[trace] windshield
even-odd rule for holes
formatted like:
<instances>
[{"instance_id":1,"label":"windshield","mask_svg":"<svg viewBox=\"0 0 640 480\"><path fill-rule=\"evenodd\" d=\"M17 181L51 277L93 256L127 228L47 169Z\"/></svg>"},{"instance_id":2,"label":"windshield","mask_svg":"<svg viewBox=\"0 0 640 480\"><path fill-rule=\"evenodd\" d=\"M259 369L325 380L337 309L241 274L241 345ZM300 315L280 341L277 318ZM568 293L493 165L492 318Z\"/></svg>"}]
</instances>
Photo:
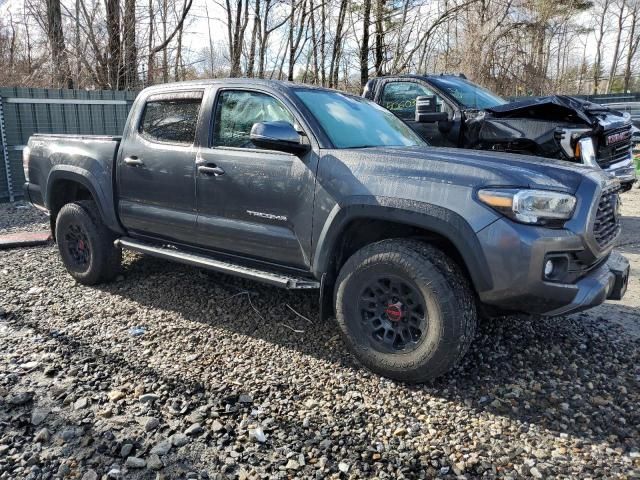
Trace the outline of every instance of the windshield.
<instances>
[{"instance_id":1,"label":"windshield","mask_svg":"<svg viewBox=\"0 0 640 480\"><path fill-rule=\"evenodd\" d=\"M449 94L454 98L463 106L467 108L478 109L482 109L489 108L508 103L506 100L494 94L488 90L461 77L456 77L442 76L440 77L429 77L429 81L442 91Z\"/></svg>"},{"instance_id":2,"label":"windshield","mask_svg":"<svg viewBox=\"0 0 640 480\"><path fill-rule=\"evenodd\" d=\"M297 96L313 114L335 147L340 149L388 146L422 146L427 145L408 126L389 111L370 101L360 98L329 91L304 89L294 91Z\"/></svg>"}]
</instances>

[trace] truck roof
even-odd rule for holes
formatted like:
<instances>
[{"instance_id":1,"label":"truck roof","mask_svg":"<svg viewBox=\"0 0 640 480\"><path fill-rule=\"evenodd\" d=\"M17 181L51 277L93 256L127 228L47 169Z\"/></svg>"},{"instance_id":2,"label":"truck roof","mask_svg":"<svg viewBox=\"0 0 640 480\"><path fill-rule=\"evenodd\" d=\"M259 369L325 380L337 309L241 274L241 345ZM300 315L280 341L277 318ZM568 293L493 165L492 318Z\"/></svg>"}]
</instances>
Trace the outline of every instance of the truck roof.
<instances>
[{"instance_id":1,"label":"truck roof","mask_svg":"<svg viewBox=\"0 0 640 480\"><path fill-rule=\"evenodd\" d=\"M337 92L336 90L318 86L279 80L274 80L251 78L246 78L241 78L202 79L161 84L148 87L143 90L146 92L159 92L181 88L205 87L209 86L222 84L227 85L254 86L262 86L271 88L275 90L286 91L294 89L310 89Z\"/></svg>"}]
</instances>

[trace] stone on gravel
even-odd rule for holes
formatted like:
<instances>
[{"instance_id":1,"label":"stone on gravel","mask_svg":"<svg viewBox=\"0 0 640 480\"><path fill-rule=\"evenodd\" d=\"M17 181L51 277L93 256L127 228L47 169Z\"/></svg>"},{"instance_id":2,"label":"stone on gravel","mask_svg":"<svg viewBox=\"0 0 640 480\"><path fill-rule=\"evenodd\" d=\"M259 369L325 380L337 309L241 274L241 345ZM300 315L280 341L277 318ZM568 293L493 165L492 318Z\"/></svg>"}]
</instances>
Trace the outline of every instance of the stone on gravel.
<instances>
[{"instance_id":1,"label":"stone on gravel","mask_svg":"<svg viewBox=\"0 0 640 480\"><path fill-rule=\"evenodd\" d=\"M144 425L144 429L148 432L154 430L159 426L160 422L158 418L152 417L148 419L147 419Z\"/></svg>"},{"instance_id":2,"label":"stone on gravel","mask_svg":"<svg viewBox=\"0 0 640 480\"><path fill-rule=\"evenodd\" d=\"M50 412L50 409L42 407L37 407L32 411L31 420L31 424L35 426L39 425L43 422Z\"/></svg>"},{"instance_id":3,"label":"stone on gravel","mask_svg":"<svg viewBox=\"0 0 640 480\"><path fill-rule=\"evenodd\" d=\"M263 443L266 442L266 436L262 428L261 427L257 427L254 429L250 429L249 432L249 437L253 440L259 443Z\"/></svg>"},{"instance_id":4,"label":"stone on gravel","mask_svg":"<svg viewBox=\"0 0 640 480\"><path fill-rule=\"evenodd\" d=\"M9 404L17 406L23 405L31 401L34 395L30 392L16 392L18 393L10 394L6 400Z\"/></svg>"},{"instance_id":5,"label":"stone on gravel","mask_svg":"<svg viewBox=\"0 0 640 480\"><path fill-rule=\"evenodd\" d=\"M204 431L203 428L200 424L196 423L195 423L185 430L184 434L188 436L195 436L200 434Z\"/></svg>"},{"instance_id":6,"label":"stone on gravel","mask_svg":"<svg viewBox=\"0 0 640 480\"><path fill-rule=\"evenodd\" d=\"M163 464L161 460L157 454L153 453L147 457L146 464L147 468L153 470L159 470L163 468Z\"/></svg>"},{"instance_id":7,"label":"stone on gravel","mask_svg":"<svg viewBox=\"0 0 640 480\"><path fill-rule=\"evenodd\" d=\"M128 468L134 469L138 469L145 468L146 464L145 460L137 457L131 456L127 458L125 462L125 466Z\"/></svg>"},{"instance_id":8,"label":"stone on gravel","mask_svg":"<svg viewBox=\"0 0 640 480\"><path fill-rule=\"evenodd\" d=\"M148 393L139 396L139 402L144 403L151 403L157 401L160 397L156 394L152 393Z\"/></svg>"},{"instance_id":9,"label":"stone on gravel","mask_svg":"<svg viewBox=\"0 0 640 480\"><path fill-rule=\"evenodd\" d=\"M298 470L300 467L299 463L294 459L289 459L285 467L288 470Z\"/></svg>"},{"instance_id":10,"label":"stone on gravel","mask_svg":"<svg viewBox=\"0 0 640 480\"><path fill-rule=\"evenodd\" d=\"M129 443L124 443L126 444L123 444L120 450L120 456L121 458L125 458L129 457L132 452L134 447L133 444Z\"/></svg>"},{"instance_id":11,"label":"stone on gravel","mask_svg":"<svg viewBox=\"0 0 640 480\"><path fill-rule=\"evenodd\" d=\"M189 443L189 439L186 435L182 434L175 434L171 436L171 441L173 446L177 447L181 447Z\"/></svg>"},{"instance_id":12,"label":"stone on gravel","mask_svg":"<svg viewBox=\"0 0 640 480\"><path fill-rule=\"evenodd\" d=\"M47 428L41 428L36 434L34 438L34 442L39 443L47 443L50 437L50 434Z\"/></svg>"},{"instance_id":13,"label":"stone on gravel","mask_svg":"<svg viewBox=\"0 0 640 480\"><path fill-rule=\"evenodd\" d=\"M211 425L211 430L216 433L224 429L224 425L218 421L216 420L215 419ZM200 425L198 424L193 424L196 425Z\"/></svg>"},{"instance_id":14,"label":"stone on gravel","mask_svg":"<svg viewBox=\"0 0 640 480\"><path fill-rule=\"evenodd\" d=\"M119 390L113 390L108 393L108 397L111 402L116 402L121 399L125 397L125 393Z\"/></svg>"},{"instance_id":15,"label":"stone on gravel","mask_svg":"<svg viewBox=\"0 0 640 480\"><path fill-rule=\"evenodd\" d=\"M170 450L172 446L172 442L169 440L163 440L157 444L151 449L150 453L159 455L160 456L166 455Z\"/></svg>"},{"instance_id":16,"label":"stone on gravel","mask_svg":"<svg viewBox=\"0 0 640 480\"><path fill-rule=\"evenodd\" d=\"M94 470L90 469L88 471L84 473L81 480L96 480L98 479L98 475L97 474Z\"/></svg>"},{"instance_id":17,"label":"stone on gravel","mask_svg":"<svg viewBox=\"0 0 640 480\"><path fill-rule=\"evenodd\" d=\"M88 405L88 400L86 397L82 397L80 398L74 402L74 409L77 410L83 409L87 407Z\"/></svg>"}]
</instances>

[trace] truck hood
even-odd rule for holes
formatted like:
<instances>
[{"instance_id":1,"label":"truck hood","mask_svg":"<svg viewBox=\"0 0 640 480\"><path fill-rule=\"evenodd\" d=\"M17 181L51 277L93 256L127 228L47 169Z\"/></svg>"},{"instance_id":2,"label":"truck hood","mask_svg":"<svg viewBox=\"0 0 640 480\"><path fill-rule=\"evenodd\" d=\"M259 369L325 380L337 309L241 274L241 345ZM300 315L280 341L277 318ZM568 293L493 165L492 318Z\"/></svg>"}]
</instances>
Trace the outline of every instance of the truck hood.
<instances>
[{"instance_id":1,"label":"truck hood","mask_svg":"<svg viewBox=\"0 0 640 480\"><path fill-rule=\"evenodd\" d=\"M492 118L524 118L542 120L547 120L572 124L583 124L593 128L607 130L619 128L629 124L631 115L607 107L574 97L559 95L552 96L534 97L525 99L486 109L484 111L489 113Z\"/></svg>"},{"instance_id":2,"label":"truck hood","mask_svg":"<svg viewBox=\"0 0 640 480\"><path fill-rule=\"evenodd\" d=\"M412 180L421 179L428 181L477 187L496 186L534 188L546 189L574 193L586 175L602 175L598 169L559 160L529 156L472 150L432 147L376 147L344 150L333 150L331 153L352 167L352 172L355 177L362 179L369 177Z\"/></svg>"}]
</instances>

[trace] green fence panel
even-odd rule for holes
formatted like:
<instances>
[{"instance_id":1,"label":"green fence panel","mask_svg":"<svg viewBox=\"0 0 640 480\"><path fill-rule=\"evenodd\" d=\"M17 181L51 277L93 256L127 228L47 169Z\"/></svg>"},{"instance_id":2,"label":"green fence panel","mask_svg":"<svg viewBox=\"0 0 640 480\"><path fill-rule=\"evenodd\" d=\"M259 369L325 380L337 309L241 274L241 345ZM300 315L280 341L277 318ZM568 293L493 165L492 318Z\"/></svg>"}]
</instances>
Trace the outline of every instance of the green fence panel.
<instances>
[{"instance_id":1,"label":"green fence panel","mask_svg":"<svg viewBox=\"0 0 640 480\"><path fill-rule=\"evenodd\" d=\"M22 151L32 133L41 133L103 135L120 135L123 131L127 116L138 92L128 91L101 91L42 89L3 87L0 91L0 115L4 121L0 137L0 201L11 200L22 197L22 186L24 182L22 163Z\"/></svg>"}]
</instances>

